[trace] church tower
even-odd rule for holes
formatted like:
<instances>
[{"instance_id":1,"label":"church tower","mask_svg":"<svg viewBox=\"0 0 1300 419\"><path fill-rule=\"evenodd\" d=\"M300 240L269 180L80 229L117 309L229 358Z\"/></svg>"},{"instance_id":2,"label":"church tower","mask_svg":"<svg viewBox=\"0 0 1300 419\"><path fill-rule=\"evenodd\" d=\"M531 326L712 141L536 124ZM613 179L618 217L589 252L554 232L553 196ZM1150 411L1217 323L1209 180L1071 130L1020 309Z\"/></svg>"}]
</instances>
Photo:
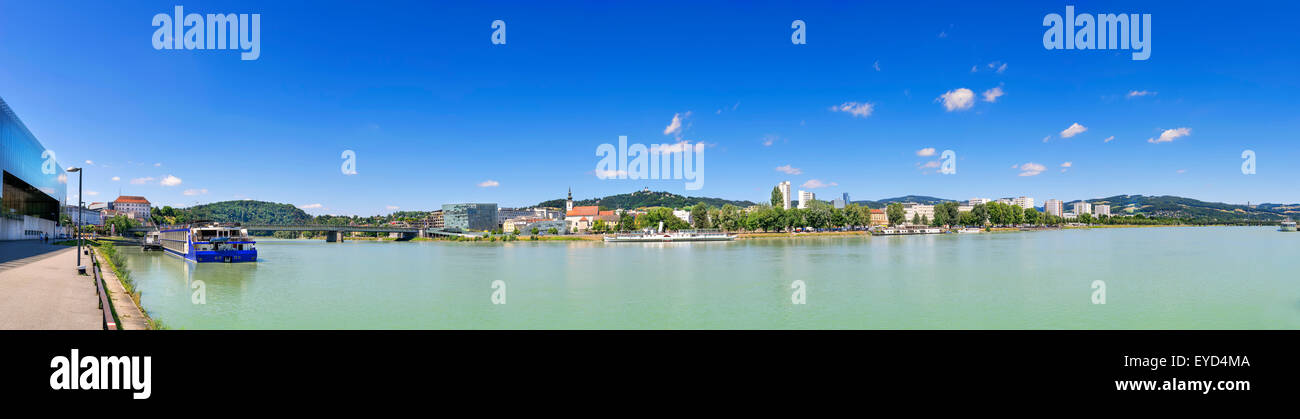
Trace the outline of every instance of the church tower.
<instances>
[{"instance_id":1,"label":"church tower","mask_svg":"<svg viewBox=\"0 0 1300 419\"><path fill-rule=\"evenodd\" d=\"M573 201L571 187L570 187L568 191L568 194L566 202L566 213L573 210Z\"/></svg>"}]
</instances>

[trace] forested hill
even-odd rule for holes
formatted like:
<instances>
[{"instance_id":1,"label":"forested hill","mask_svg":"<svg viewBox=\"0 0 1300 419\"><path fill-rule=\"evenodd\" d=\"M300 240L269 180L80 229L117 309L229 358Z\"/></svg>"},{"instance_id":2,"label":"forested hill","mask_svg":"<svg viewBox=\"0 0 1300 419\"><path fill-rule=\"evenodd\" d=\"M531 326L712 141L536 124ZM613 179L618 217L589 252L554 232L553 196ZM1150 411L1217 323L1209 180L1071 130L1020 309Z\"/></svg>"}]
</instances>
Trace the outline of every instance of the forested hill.
<instances>
[{"instance_id":1,"label":"forested hill","mask_svg":"<svg viewBox=\"0 0 1300 419\"><path fill-rule=\"evenodd\" d=\"M191 220L209 220L221 222L235 222L247 224L310 224L314 218L294 205L252 200L235 200L218 202L190 207L183 210L188 213Z\"/></svg>"},{"instance_id":2,"label":"forested hill","mask_svg":"<svg viewBox=\"0 0 1300 419\"><path fill-rule=\"evenodd\" d=\"M1260 220L1269 221L1287 218L1300 218L1300 205L1268 204L1248 205L1207 202L1189 198L1170 196L1119 195L1110 197L1086 200L1093 204L1107 204L1111 206L1111 213L1122 214L1128 212L1141 213L1150 216L1185 218L1201 218L1221 220Z\"/></svg>"},{"instance_id":3,"label":"forested hill","mask_svg":"<svg viewBox=\"0 0 1300 419\"><path fill-rule=\"evenodd\" d=\"M609 210L616 209L633 209L643 207L661 207L682 208L692 206L701 202L712 207L719 207L728 204L743 208L756 205L756 202L729 200L719 198L697 197L689 197L661 191L638 191L630 193L616 195L600 198L577 200L573 201L575 206L599 206L603 209ZM537 205L542 207L565 208L565 199L561 198L542 202Z\"/></svg>"}]
</instances>

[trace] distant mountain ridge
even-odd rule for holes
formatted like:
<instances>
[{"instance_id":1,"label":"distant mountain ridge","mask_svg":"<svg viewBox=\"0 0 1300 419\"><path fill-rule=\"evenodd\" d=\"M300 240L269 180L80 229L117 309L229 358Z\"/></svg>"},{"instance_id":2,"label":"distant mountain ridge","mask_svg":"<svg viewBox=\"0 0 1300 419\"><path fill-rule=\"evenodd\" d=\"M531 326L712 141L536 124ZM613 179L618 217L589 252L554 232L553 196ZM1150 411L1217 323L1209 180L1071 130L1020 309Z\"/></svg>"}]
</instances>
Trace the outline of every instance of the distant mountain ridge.
<instances>
[{"instance_id":1,"label":"distant mountain ridge","mask_svg":"<svg viewBox=\"0 0 1300 419\"><path fill-rule=\"evenodd\" d=\"M573 201L575 206L599 206L605 209L632 209L646 207L661 207L682 208L692 206L702 202L712 207L719 207L729 204L742 208L756 205L755 202L740 200L730 200L719 198L684 196L662 191L653 191L643 190L634 192L597 198L577 200ZM540 207L565 208L566 198L544 201L536 205Z\"/></svg>"}]
</instances>

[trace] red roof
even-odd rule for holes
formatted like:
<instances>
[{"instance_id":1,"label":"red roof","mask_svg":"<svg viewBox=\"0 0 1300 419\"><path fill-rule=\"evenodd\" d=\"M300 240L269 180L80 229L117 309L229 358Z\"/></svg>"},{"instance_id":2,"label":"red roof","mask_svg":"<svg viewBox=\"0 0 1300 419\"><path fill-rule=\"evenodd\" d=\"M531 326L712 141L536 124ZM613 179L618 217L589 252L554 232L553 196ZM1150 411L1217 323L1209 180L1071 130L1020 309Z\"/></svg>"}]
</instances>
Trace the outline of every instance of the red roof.
<instances>
[{"instance_id":1,"label":"red roof","mask_svg":"<svg viewBox=\"0 0 1300 419\"><path fill-rule=\"evenodd\" d=\"M598 215L599 211L599 206L577 206L571 210L566 213L566 217L587 216L593 216Z\"/></svg>"},{"instance_id":2,"label":"red roof","mask_svg":"<svg viewBox=\"0 0 1300 419\"><path fill-rule=\"evenodd\" d=\"M128 203L147 204L151 204L148 200L141 196L119 196L113 203Z\"/></svg>"},{"instance_id":3,"label":"red roof","mask_svg":"<svg viewBox=\"0 0 1300 419\"><path fill-rule=\"evenodd\" d=\"M871 209L871 213L876 214L883 214L884 212L883 210L879 209Z\"/></svg>"},{"instance_id":4,"label":"red roof","mask_svg":"<svg viewBox=\"0 0 1300 419\"><path fill-rule=\"evenodd\" d=\"M603 216L611 216L616 215L614 210L610 210L608 211L599 211L598 215Z\"/></svg>"}]
</instances>

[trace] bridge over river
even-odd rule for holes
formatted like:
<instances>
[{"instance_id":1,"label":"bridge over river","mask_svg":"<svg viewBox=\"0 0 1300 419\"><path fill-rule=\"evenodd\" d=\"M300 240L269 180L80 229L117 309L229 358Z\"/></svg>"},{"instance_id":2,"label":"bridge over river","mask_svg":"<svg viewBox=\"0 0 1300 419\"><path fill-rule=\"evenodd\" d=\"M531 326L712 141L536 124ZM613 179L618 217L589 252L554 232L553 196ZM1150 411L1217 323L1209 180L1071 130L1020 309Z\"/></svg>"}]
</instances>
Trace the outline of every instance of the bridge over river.
<instances>
[{"instance_id":1,"label":"bridge over river","mask_svg":"<svg viewBox=\"0 0 1300 419\"><path fill-rule=\"evenodd\" d=\"M374 226L336 225L323 225L307 224L285 225L246 224L239 227L251 231L315 231L326 232L326 242L344 241L345 233L356 232L387 233L392 237L396 237L399 241L403 241L418 237L477 237L482 235L478 233L468 233L455 229L434 228L422 229L407 227ZM155 231L159 228L151 227L136 227L128 230L128 232L144 232ZM164 229L176 227L161 227Z\"/></svg>"}]
</instances>

